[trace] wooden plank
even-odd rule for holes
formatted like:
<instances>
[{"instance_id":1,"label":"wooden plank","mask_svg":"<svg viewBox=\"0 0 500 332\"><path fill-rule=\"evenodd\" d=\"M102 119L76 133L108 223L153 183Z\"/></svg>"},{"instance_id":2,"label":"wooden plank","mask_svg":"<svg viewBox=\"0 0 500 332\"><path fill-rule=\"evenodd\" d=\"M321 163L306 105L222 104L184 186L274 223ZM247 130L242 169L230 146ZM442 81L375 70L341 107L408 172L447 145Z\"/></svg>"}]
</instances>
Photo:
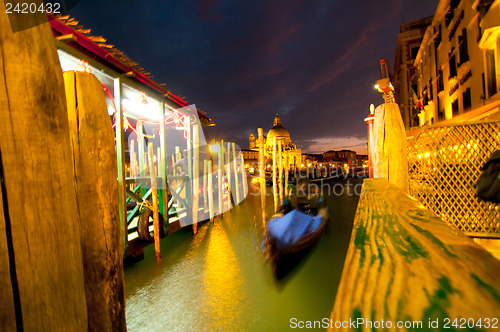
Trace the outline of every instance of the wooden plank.
<instances>
[{"instance_id":1,"label":"wooden plank","mask_svg":"<svg viewBox=\"0 0 500 332\"><path fill-rule=\"evenodd\" d=\"M15 331L17 328L16 318L20 324L19 329L22 330L22 316L20 312L19 293L15 273L15 266L11 266L10 260L14 258L12 244L12 235L10 227L10 220L5 218L6 215L9 219L8 206L4 206L4 202L3 191L5 191L1 153L0 154L0 184L1 188L0 193L0 301L0 331Z\"/></svg>"},{"instance_id":2,"label":"wooden plank","mask_svg":"<svg viewBox=\"0 0 500 332\"><path fill-rule=\"evenodd\" d=\"M4 213L8 212L11 228L12 250L18 289L19 316L22 326L17 325L18 329L28 331L87 331L87 322L82 257L78 229L77 205L72 156L69 143L69 132L62 74L49 24L42 24L26 30L13 33L3 5L0 15L0 118L0 147L5 182ZM2 289L1 303L12 302L13 298L2 298L10 292ZM33 20L36 16L24 15L23 20ZM4 266L1 270L3 281L7 271ZM1 308L8 308L9 304L3 304Z\"/></svg>"},{"instance_id":3,"label":"wooden plank","mask_svg":"<svg viewBox=\"0 0 500 332\"><path fill-rule=\"evenodd\" d=\"M109 124L106 103L101 85L95 76L82 72L64 72L71 144L73 154L78 204L80 239L82 249L89 330L98 331L126 331L125 316L123 257L117 184L116 177L115 141L113 130Z\"/></svg>"},{"instance_id":4,"label":"wooden plank","mask_svg":"<svg viewBox=\"0 0 500 332\"><path fill-rule=\"evenodd\" d=\"M456 318L472 319L476 322L481 319L498 317L500 310L500 287L498 280L500 273L500 262L458 230L445 224L441 219L425 208L386 179L365 179L355 219L349 248L331 317L333 323L360 318L372 321L390 321L394 324L399 321L421 321L424 328L429 328L429 321L439 320L439 327L442 328L446 317L452 321Z\"/></svg>"}]
</instances>

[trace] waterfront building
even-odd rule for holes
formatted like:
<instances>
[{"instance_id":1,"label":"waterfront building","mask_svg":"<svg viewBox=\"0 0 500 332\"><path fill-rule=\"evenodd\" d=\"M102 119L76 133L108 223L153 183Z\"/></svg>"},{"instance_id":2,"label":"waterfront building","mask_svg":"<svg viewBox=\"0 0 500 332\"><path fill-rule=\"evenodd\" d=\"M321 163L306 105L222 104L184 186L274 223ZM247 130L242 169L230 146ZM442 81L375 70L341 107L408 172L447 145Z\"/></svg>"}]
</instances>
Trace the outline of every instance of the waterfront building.
<instances>
[{"instance_id":1,"label":"waterfront building","mask_svg":"<svg viewBox=\"0 0 500 332\"><path fill-rule=\"evenodd\" d=\"M322 154L302 154L302 162L301 166L310 167L315 167L324 161L323 160Z\"/></svg>"},{"instance_id":2,"label":"waterfront building","mask_svg":"<svg viewBox=\"0 0 500 332\"><path fill-rule=\"evenodd\" d=\"M331 150L327 151L322 154L322 158L325 162L337 164L343 164L341 165L347 164L348 166L353 165L357 165L357 157L356 152L351 150L344 149L339 151Z\"/></svg>"},{"instance_id":3,"label":"waterfront building","mask_svg":"<svg viewBox=\"0 0 500 332\"><path fill-rule=\"evenodd\" d=\"M296 147L292 142L290 135L287 129L282 125L280 117L277 112L274 120L272 129L270 129L265 137L265 156L271 160L273 151L273 142L276 137L276 147L281 142L283 153L288 156L288 166L300 166L302 161L301 154L301 149ZM258 140L253 133L252 131L249 136L249 146L250 150L257 151L259 150L260 144ZM244 153L245 165L247 162L246 158ZM249 160L251 155L247 153ZM285 162L284 158L283 162Z\"/></svg>"},{"instance_id":4,"label":"waterfront building","mask_svg":"<svg viewBox=\"0 0 500 332\"><path fill-rule=\"evenodd\" d=\"M415 69L414 62L417 56L426 28L431 24L433 17L428 17L412 21L401 25L397 40L396 51L394 63L394 69L392 82L394 86L395 99L400 108L404 124L406 129L418 125L418 112L415 98L412 98L417 91L416 82L412 84L412 78L415 74Z\"/></svg>"},{"instance_id":5,"label":"waterfront building","mask_svg":"<svg viewBox=\"0 0 500 332\"><path fill-rule=\"evenodd\" d=\"M431 23L426 30L414 63L416 70L413 80L417 84L418 112L418 126L422 126L445 121L457 123L467 121L484 119L498 114L500 102L498 91L500 48L500 0L441 0Z\"/></svg>"},{"instance_id":6,"label":"waterfront building","mask_svg":"<svg viewBox=\"0 0 500 332\"><path fill-rule=\"evenodd\" d=\"M258 159L259 151L254 149L255 150L249 149L241 149L242 156L244 160L245 165L245 169L251 173L253 173L258 167Z\"/></svg>"}]
</instances>

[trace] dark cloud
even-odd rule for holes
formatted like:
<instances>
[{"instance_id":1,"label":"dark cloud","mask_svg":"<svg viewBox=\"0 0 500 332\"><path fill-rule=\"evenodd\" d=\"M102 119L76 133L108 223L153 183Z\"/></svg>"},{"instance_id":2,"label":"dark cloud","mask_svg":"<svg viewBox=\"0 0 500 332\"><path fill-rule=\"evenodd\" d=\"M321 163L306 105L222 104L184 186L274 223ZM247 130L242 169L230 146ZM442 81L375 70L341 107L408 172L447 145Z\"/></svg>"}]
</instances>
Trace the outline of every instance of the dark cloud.
<instances>
[{"instance_id":1,"label":"dark cloud","mask_svg":"<svg viewBox=\"0 0 500 332\"><path fill-rule=\"evenodd\" d=\"M307 151L309 147L327 147L330 140L333 147L342 142L352 145L344 147L362 151L365 147L359 140L366 139L366 126L363 120L368 112L370 103L380 104L383 98L372 88L379 77L379 59L385 57L392 66L400 24L415 19L433 14L437 5L437 0L308 1L304 0L248 1L198 0L182 1L105 1L87 0L79 3L71 13L83 24L93 29L93 33L102 35L153 74L159 83L167 82L167 88L204 110L218 125L206 130L206 136L235 140L241 147L247 147L249 131L258 128L270 129L275 113L280 112L285 127L290 131L292 138Z\"/></svg>"}]
</instances>

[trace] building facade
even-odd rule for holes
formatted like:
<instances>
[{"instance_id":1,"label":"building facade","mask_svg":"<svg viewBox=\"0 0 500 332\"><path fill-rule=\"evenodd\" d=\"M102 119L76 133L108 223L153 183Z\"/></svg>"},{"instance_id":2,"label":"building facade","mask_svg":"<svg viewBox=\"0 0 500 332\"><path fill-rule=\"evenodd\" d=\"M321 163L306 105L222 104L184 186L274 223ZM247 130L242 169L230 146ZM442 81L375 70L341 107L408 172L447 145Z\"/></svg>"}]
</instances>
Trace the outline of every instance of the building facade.
<instances>
[{"instance_id":1,"label":"building facade","mask_svg":"<svg viewBox=\"0 0 500 332\"><path fill-rule=\"evenodd\" d=\"M277 150L280 143L281 143L283 154L283 164L296 167L301 165L301 149L296 147L296 145L292 143L288 130L283 127L281 120L277 113L273 123L273 127L270 129L265 137L265 157L272 160L274 139L276 142L276 148ZM250 150L258 151L260 145L258 140L252 131L249 136L249 146Z\"/></svg>"},{"instance_id":2,"label":"building facade","mask_svg":"<svg viewBox=\"0 0 500 332\"><path fill-rule=\"evenodd\" d=\"M416 82L412 82L412 78L415 74L415 68L414 63L427 27L432 23L433 16L412 21L401 25L397 41L395 58L394 63L394 69L392 82L394 86L395 100L399 105L406 130L418 125L418 110L414 96L418 89Z\"/></svg>"},{"instance_id":3,"label":"building facade","mask_svg":"<svg viewBox=\"0 0 500 332\"><path fill-rule=\"evenodd\" d=\"M346 164L349 166L353 165L357 165L357 157L356 152L349 150L344 149L339 151L330 150L326 152L325 151L322 155L324 161L329 163Z\"/></svg>"},{"instance_id":4,"label":"building facade","mask_svg":"<svg viewBox=\"0 0 500 332\"><path fill-rule=\"evenodd\" d=\"M420 47L414 63L416 70L413 80L417 84L418 106L418 125L422 126L444 121L457 122L480 119L498 111L499 101L498 90L500 51L500 0L440 0L431 25L427 27Z\"/></svg>"}]
</instances>

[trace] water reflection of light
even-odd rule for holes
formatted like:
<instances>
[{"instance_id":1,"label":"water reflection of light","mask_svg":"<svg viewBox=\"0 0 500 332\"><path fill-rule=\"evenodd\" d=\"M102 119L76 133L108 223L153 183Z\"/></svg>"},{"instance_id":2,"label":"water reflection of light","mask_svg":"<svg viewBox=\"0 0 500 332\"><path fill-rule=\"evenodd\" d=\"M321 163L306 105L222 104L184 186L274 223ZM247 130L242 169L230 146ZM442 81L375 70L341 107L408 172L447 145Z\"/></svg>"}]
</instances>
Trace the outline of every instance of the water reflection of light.
<instances>
[{"instance_id":1,"label":"water reflection of light","mask_svg":"<svg viewBox=\"0 0 500 332\"><path fill-rule=\"evenodd\" d=\"M203 311L211 316L210 321L206 322L209 326L205 326L207 330L237 330L238 324L241 315L242 287L242 278L238 260L231 244L226 234L221 225L216 224L212 230L209 236L206 258L204 281Z\"/></svg>"}]
</instances>

